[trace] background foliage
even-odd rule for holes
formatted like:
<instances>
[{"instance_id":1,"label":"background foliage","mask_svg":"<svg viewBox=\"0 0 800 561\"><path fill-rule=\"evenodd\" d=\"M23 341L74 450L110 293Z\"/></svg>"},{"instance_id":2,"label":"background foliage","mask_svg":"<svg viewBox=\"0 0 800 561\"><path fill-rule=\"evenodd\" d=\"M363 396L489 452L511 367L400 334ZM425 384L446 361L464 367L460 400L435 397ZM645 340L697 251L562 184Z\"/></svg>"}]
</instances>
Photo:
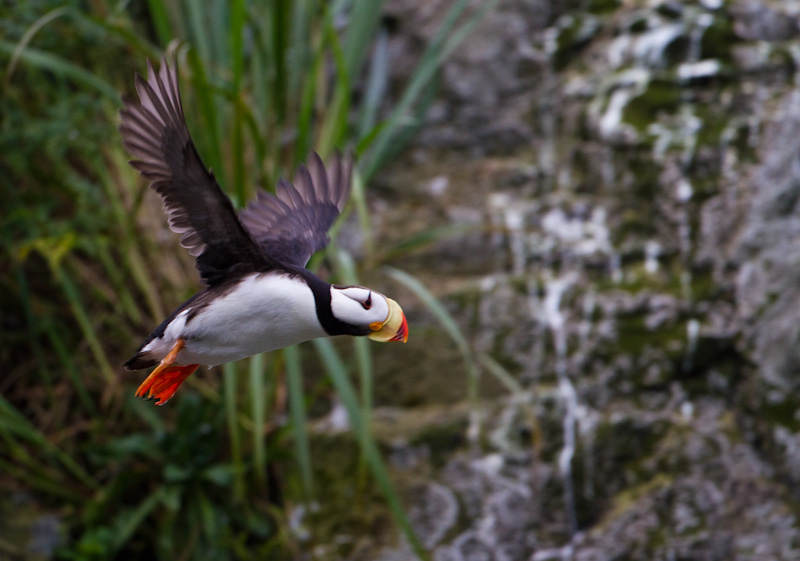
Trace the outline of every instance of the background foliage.
<instances>
[{"instance_id":1,"label":"background foliage","mask_svg":"<svg viewBox=\"0 0 800 561\"><path fill-rule=\"evenodd\" d=\"M352 351L321 340L313 346L328 376L307 376L303 354L295 348L195 376L180 396L162 410L131 398L136 378L121 375L119 365L168 311L198 288L192 264L166 228L160 204L126 163L116 130L119 92L133 96L133 71L144 72L146 59L157 61L164 49L178 59L186 116L201 154L238 205L291 169L313 148L324 156L336 149L352 149L361 157L352 204L370 249L363 185L411 136L429 102L439 63L465 35L481 13L465 14L466 2L458 0L407 85L392 92L387 80L389 61L379 2L368 0L250 2L154 0L145 3L36 0L0 6L0 185L3 203L1 226L2 378L0 382L0 487L41 514L54 513L59 520L48 549L64 559L234 559L292 558L304 547L286 519L307 498L320 497L307 433L307 408L335 391L346 408L361 445L357 470L339 476L360 478L358 504L386 501L411 542L416 543L370 435L371 359L366 341L352 341ZM336 279L356 283L360 272L348 254L333 244L326 267ZM24 545L0 534L0 545L6 553L23 555ZM414 281L396 272L398 282Z\"/></svg>"}]
</instances>

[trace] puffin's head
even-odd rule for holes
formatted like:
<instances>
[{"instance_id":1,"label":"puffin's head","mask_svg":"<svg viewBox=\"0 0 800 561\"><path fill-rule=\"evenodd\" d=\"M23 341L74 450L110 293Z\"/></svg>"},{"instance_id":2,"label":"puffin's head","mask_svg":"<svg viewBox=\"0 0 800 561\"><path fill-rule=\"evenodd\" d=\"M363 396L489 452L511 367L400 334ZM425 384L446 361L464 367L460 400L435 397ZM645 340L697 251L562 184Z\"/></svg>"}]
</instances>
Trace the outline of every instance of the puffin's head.
<instances>
[{"instance_id":1,"label":"puffin's head","mask_svg":"<svg viewBox=\"0 0 800 561\"><path fill-rule=\"evenodd\" d=\"M406 319L400 306L393 300L377 292L367 288L356 286L335 286L331 286L331 310L336 319L347 324L363 329L370 339L381 342L396 341L406 342L408 335L408 327Z\"/></svg>"}]
</instances>

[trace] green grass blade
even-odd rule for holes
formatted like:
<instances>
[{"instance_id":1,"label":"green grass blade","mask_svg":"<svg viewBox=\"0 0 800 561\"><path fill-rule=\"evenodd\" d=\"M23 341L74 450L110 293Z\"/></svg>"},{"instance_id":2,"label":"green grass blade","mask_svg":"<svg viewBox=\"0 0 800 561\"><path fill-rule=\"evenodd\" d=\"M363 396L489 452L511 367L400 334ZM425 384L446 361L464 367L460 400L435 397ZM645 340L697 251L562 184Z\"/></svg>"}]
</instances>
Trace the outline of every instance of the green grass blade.
<instances>
[{"instance_id":1,"label":"green grass blade","mask_svg":"<svg viewBox=\"0 0 800 561\"><path fill-rule=\"evenodd\" d=\"M250 58L247 69L249 81L252 85L252 93L251 112L255 114L257 120L261 125L266 127L265 136L269 137L270 133L267 125L271 115L271 96L270 73L271 57L269 56L270 48L269 44L271 39L266 27L263 4L248 5L247 14L247 29L251 37L249 54Z\"/></svg>"},{"instance_id":2,"label":"green grass blade","mask_svg":"<svg viewBox=\"0 0 800 561\"><path fill-rule=\"evenodd\" d=\"M97 91L115 104L119 103L120 96L118 90L92 73L70 62L63 58L53 54L29 48L27 48L18 54L19 60L25 63L73 81L80 86ZM0 40L0 52L13 57L17 46L6 41Z\"/></svg>"},{"instance_id":3,"label":"green grass blade","mask_svg":"<svg viewBox=\"0 0 800 561\"><path fill-rule=\"evenodd\" d=\"M365 422L369 425L373 402L373 382L374 378L371 352L369 340L362 337L358 337L353 340L356 362L361 388L361 399Z\"/></svg>"},{"instance_id":4,"label":"green grass blade","mask_svg":"<svg viewBox=\"0 0 800 561\"><path fill-rule=\"evenodd\" d=\"M383 128L383 131L387 131L394 127L395 132L391 143L386 146L376 163L379 167L383 167L386 163L399 154L408 143L418 132L424 124L424 120L429 108L435 100L436 92L438 88L438 74L430 80L405 118L400 122L400 126Z\"/></svg>"},{"instance_id":5,"label":"green grass blade","mask_svg":"<svg viewBox=\"0 0 800 561\"><path fill-rule=\"evenodd\" d=\"M491 374L514 395L517 396L524 394L524 390L517 380L501 365L488 355L482 353L478 355L478 359L484 368Z\"/></svg>"},{"instance_id":6,"label":"green grass blade","mask_svg":"<svg viewBox=\"0 0 800 561\"><path fill-rule=\"evenodd\" d=\"M253 455L254 477L257 485L263 490L266 486L267 462L265 443L266 413L266 407L264 386L265 368L265 359L264 354L259 354L252 357L249 362L249 389L253 426Z\"/></svg>"},{"instance_id":7,"label":"green grass blade","mask_svg":"<svg viewBox=\"0 0 800 561\"><path fill-rule=\"evenodd\" d=\"M99 488L98 484L71 456L54 445L4 398L0 395L0 427L4 430L16 435L26 441L42 448L84 484L93 489Z\"/></svg>"},{"instance_id":8,"label":"green grass blade","mask_svg":"<svg viewBox=\"0 0 800 561\"><path fill-rule=\"evenodd\" d=\"M162 318L166 315L163 304L154 284L146 275L149 268L145 265L145 261L139 249L134 244L123 241L124 253L127 266L127 270L137 287L143 294L152 318ZM128 240L133 239L131 236Z\"/></svg>"},{"instance_id":9,"label":"green grass blade","mask_svg":"<svg viewBox=\"0 0 800 561\"><path fill-rule=\"evenodd\" d=\"M390 115L382 131L376 136L362 170L366 181L385 163L390 151L396 150L399 144L397 137L398 133L409 126L417 124L418 120L411 117L412 108L429 86L439 69L443 60L469 33L489 9L495 5L498 0L485 0L480 9L454 33L453 28L472 0L456 0L451 6L442 24L429 45L408 86Z\"/></svg>"},{"instance_id":10,"label":"green grass blade","mask_svg":"<svg viewBox=\"0 0 800 561\"><path fill-rule=\"evenodd\" d=\"M364 237L364 248L367 256L373 256L374 252L374 238L370 212L367 204L365 183L358 167L355 167L353 173L351 199L351 204L355 209L357 215L359 227Z\"/></svg>"},{"instance_id":11,"label":"green grass blade","mask_svg":"<svg viewBox=\"0 0 800 561\"><path fill-rule=\"evenodd\" d=\"M283 349L283 355L285 359L287 381L289 396L290 411L296 458L300 472L302 485L307 497L313 496L312 464L308 434L305 398L305 393L303 388L302 369L301 361L297 347L293 346Z\"/></svg>"},{"instance_id":12,"label":"green grass blade","mask_svg":"<svg viewBox=\"0 0 800 561\"><path fill-rule=\"evenodd\" d=\"M395 244L385 248L381 251L377 257L377 261L389 261L413 251L440 241L451 239L474 231L477 227L472 224L458 223L441 226L436 226L423 230L408 237Z\"/></svg>"},{"instance_id":13,"label":"green grass blade","mask_svg":"<svg viewBox=\"0 0 800 561\"><path fill-rule=\"evenodd\" d=\"M356 434L371 472L389 507L392 514L417 555L424 560L428 558L407 517L396 493L377 446L369 431L369 426L364 418L354 389L348 377L347 371L331 341L327 339L314 339L313 343L335 388L347 411L352 426Z\"/></svg>"},{"instance_id":14,"label":"green grass blade","mask_svg":"<svg viewBox=\"0 0 800 561\"><path fill-rule=\"evenodd\" d=\"M223 385L225 413L230 442L230 450L235 473L234 492L237 500L243 501L245 495L242 441L239 429L237 399L237 375L235 363L227 363L222 366L223 374Z\"/></svg>"},{"instance_id":15,"label":"green grass blade","mask_svg":"<svg viewBox=\"0 0 800 561\"><path fill-rule=\"evenodd\" d=\"M110 363L100 341L98 334L83 303L78 289L73 282L70 276L63 271L61 267L56 264L51 264L51 269L53 274L64 293L71 311L80 328L99 367L108 384L114 384L115 374L115 369L111 367Z\"/></svg>"},{"instance_id":16,"label":"green grass blade","mask_svg":"<svg viewBox=\"0 0 800 561\"><path fill-rule=\"evenodd\" d=\"M97 416L97 409L89 394L82 375L78 370L70 353L59 332L49 319L42 321L45 330L55 351L59 361L67 372L78 395L79 400L89 415L93 416Z\"/></svg>"},{"instance_id":17,"label":"green grass blade","mask_svg":"<svg viewBox=\"0 0 800 561\"><path fill-rule=\"evenodd\" d=\"M338 35L331 17L327 17L324 24L325 28L326 42L329 46L336 69L336 79L333 94L325 109L319 137L316 148L322 157L326 158L336 147L341 145L347 125L349 108L350 92L350 75L349 68L340 44Z\"/></svg>"},{"instance_id":18,"label":"green grass blade","mask_svg":"<svg viewBox=\"0 0 800 561\"><path fill-rule=\"evenodd\" d=\"M294 148L294 154L292 165L296 165L310 151L312 143L312 121L315 111L315 100L317 93L317 84L315 78L321 71L324 56L321 49L313 58L312 64L304 83L297 119L297 135Z\"/></svg>"},{"instance_id":19,"label":"green grass blade","mask_svg":"<svg viewBox=\"0 0 800 561\"><path fill-rule=\"evenodd\" d=\"M273 107L279 123L283 123L287 112L287 97L286 86L287 82L286 69L287 38L286 31L288 27L288 19L289 12L286 0L273 0L270 4L270 10L272 61L274 71L272 97L274 103Z\"/></svg>"},{"instance_id":20,"label":"green grass blade","mask_svg":"<svg viewBox=\"0 0 800 561\"><path fill-rule=\"evenodd\" d=\"M160 320L166 315L159 294L153 282L146 274L147 269L141 251L144 242L140 240L136 227L136 216L141 207L124 202L135 194L143 194L142 184L137 175L127 164L123 150L107 150L103 153L106 170L101 171L101 183L105 188L106 195L113 213L115 221L114 236L123 265L116 274L129 277L144 299L152 318ZM141 308L141 296L137 295L137 310ZM130 316L137 322L136 316Z\"/></svg>"},{"instance_id":21,"label":"green grass blade","mask_svg":"<svg viewBox=\"0 0 800 561\"><path fill-rule=\"evenodd\" d=\"M65 486L67 479L66 475L53 466L51 458L42 458L35 446L32 450L29 446L31 439L27 437L21 429L27 428L23 423L15 424L14 420L0 413L0 443L4 444L0 448L6 458L18 467L37 479L51 479Z\"/></svg>"},{"instance_id":22,"label":"green grass blade","mask_svg":"<svg viewBox=\"0 0 800 561\"><path fill-rule=\"evenodd\" d=\"M48 389L48 398L52 401L52 381L47 364L45 352L38 332L40 324L34 317L31 295L26 277L23 268L20 266L14 269L14 274L17 286L19 290L18 300L22 305L23 313L28 330L27 338L30 342L30 345L36 358L40 374Z\"/></svg>"},{"instance_id":23,"label":"green grass blade","mask_svg":"<svg viewBox=\"0 0 800 561\"><path fill-rule=\"evenodd\" d=\"M382 29L377 38L365 88L365 93L360 113L355 137L359 142L363 139L374 129L378 119L378 115L388 84L389 67L388 48L388 33Z\"/></svg>"},{"instance_id":24,"label":"green grass blade","mask_svg":"<svg viewBox=\"0 0 800 561\"><path fill-rule=\"evenodd\" d=\"M120 315L124 315L135 323L141 322L141 315L139 307L123 276L124 270L117 265L109 250L108 244L106 239L100 239L95 247L98 259L103 266L104 272L110 279L113 285L116 302L116 310Z\"/></svg>"},{"instance_id":25,"label":"green grass blade","mask_svg":"<svg viewBox=\"0 0 800 561\"><path fill-rule=\"evenodd\" d=\"M206 27L204 19L209 9L208 5L198 1L189 1L181 4L185 12L188 36L187 38L191 41L194 48L199 54L200 59L207 63L214 63L217 61L213 47L213 36Z\"/></svg>"},{"instance_id":26,"label":"green grass blade","mask_svg":"<svg viewBox=\"0 0 800 561\"><path fill-rule=\"evenodd\" d=\"M68 12L68 9L65 5L50 11L42 16L32 24L25 32L17 43L8 63L3 82L3 86L7 89L12 75L19 60L20 56L32 39L35 34L47 24Z\"/></svg>"},{"instance_id":27,"label":"green grass blade","mask_svg":"<svg viewBox=\"0 0 800 561\"><path fill-rule=\"evenodd\" d=\"M129 509L122 511L124 518L119 514L113 532L113 552L118 553L126 545L145 519L152 513L155 508L162 500L163 486L156 491L150 494L134 509Z\"/></svg>"},{"instance_id":28,"label":"green grass blade","mask_svg":"<svg viewBox=\"0 0 800 561\"><path fill-rule=\"evenodd\" d=\"M201 491L192 496L192 501L193 509L196 513L197 519L206 539L209 543L213 543L216 532L217 524L217 520L215 514L215 509L207 494Z\"/></svg>"},{"instance_id":29,"label":"green grass blade","mask_svg":"<svg viewBox=\"0 0 800 561\"><path fill-rule=\"evenodd\" d=\"M288 59L287 69L289 76L289 95L296 96L301 92L303 77L307 74L311 59L311 19L317 7L315 0L295 0L292 5L290 49Z\"/></svg>"},{"instance_id":30,"label":"green grass blade","mask_svg":"<svg viewBox=\"0 0 800 561\"><path fill-rule=\"evenodd\" d=\"M201 137L206 141L207 154L200 154L203 161L209 163L221 186L226 187L226 171L223 165L223 157L219 133L221 128L220 124L223 112L217 107L214 97L214 89L209 81L204 65L203 60L198 54L197 50L192 49L188 54L188 59L192 72L192 83L199 107L193 111L189 108L189 111L199 113L203 122L203 133Z\"/></svg>"},{"instance_id":31,"label":"green grass blade","mask_svg":"<svg viewBox=\"0 0 800 561\"><path fill-rule=\"evenodd\" d=\"M137 30L123 18L115 17L104 14L102 9L95 10L97 16L88 11L78 11L73 9L70 13L70 18L79 26L81 35L97 34L101 37L100 41L105 45L124 45L128 52L138 54L156 59L161 55L162 49L150 42L149 37L137 34ZM171 32L167 39L168 42L173 36ZM165 41L163 45L168 45Z\"/></svg>"},{"instance_id":32,"label":"green grass blade","mask_svg":"<svg viewBox=\"0 0 800 561\"><path fill-rule=\"evenodd\" d=\"M253 170L257 181L262 184L265 183L263 176L268 157L267 142L268 138L262 135L257 118L253 111L253 107L246 104L243 98L240 97L237 101L241 107L241 116L246 127L250 135L251 147L254 152L255 164L255 170ZM252 181L252 185L246 179L243 187L244 197L241 204L246 204L255 193L255 185L256 181Z\"/></svg>"},{"instance_id":33,"label":"green grass blade","mask_svg":"<svg viewBox=\"0 0 800 561\"><path fill-rule=\"evenodd\" d=\"M353 0L350 10L348 27L345 39L343 52L347 75L356 78L358 74L375 32L379 25L383 4L383 0Z\"/></svg>"},{"instance_id":34,"label":"green grass blade","mask_svg":"<svg viewBox=\"0 0 800 561\"><path fill-rule=\"evenodd\" d=\"M231 0L231 23L229 32L231 47L232 95L234 101L234 112L232 134L233 183L233 192L235 201L239 207L247 201L245 155L243 133L245 117L241 100L244 63L244 55L243 44L245 20L245 5L244 0Z\"/></svg>"},{"instance_id":35,"label":"green grass blade","mask_svg":"<svg viewBox=\"0 0 800 561\"><path fill-rule=\"evenodd\" d=\"M214 0L206 3L206 38L211 45L213 66L226 74L232 63L229 37L232 30L233 16L231 9L234 4L233 0Z\"/></svg>"},{"instance_id":36,"label":"green grass blade","mask_svg":"<svg viewBox=\"0 0 800 561\"><path fill-rule=\"evenodd\" d=\"M173 33L172 26L167 9L165 0L147 0L147 3L151 21L155 29L159 42L162 46L166 46L173 37Z\"/></svg>"},{"instance_id":37,"label":"green grass blade","mask_svg":"<svg viewBox=\"0 0 800 561\"><path fill-rule=\"evenodd\" d=\"M54 479L51 475L42 475L35 473L30 469L20 466L18 461L10 462L0 459L0 471L7 477L16 479L28 485L33 489L52 498L58 498L74 504L83 504L86 500L85 494L72 491L65 486L64 483Z\"/></svg>"},{"instance_id":38,"label":"green grass blade","mask_svg":"<svg viewBox=\"0 0 800 561\"><path fill-rule=\"evenodd\" d=\"M434 316L456 346L465 363L468 381L468 397L473 404L477 403L478 395L479 370L471 347L461 330L452 316L436 297L417 279L406 272L390 267L385 267L387 274L392 278L411 290Z\"/></svg>"}]
</instances>

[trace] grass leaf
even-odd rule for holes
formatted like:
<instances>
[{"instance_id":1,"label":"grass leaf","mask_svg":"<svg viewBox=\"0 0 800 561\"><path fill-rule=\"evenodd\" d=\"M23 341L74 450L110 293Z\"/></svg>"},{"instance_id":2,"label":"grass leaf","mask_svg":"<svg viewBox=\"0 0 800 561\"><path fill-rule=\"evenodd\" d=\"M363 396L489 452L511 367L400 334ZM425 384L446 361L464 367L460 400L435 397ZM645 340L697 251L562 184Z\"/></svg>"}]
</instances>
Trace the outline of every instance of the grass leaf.
<instances>
[{"instance_id":1,"label":"grass leaf","mask_svg":"<svg viewBox=\"0 0 800 561\"><path fill-rule=\"evenodd\" d=\"M299 467L302 485L307 497L313 496L312 462L307 430L307 424L305 397L303 386L301 362L297 347L293 346L283 350L283 355L285 359L287 381L289 396L290 413L296 460Z\"/></svg>"},{"instance_id":2,"label":"grass leaf","mask_svg":"<svg viewBox=\"0 0 800 561\"><path fill-rule=\"evenodd\" d=\"M268 374L265 370L265 354L258 354L249 359L249 382L248 391L250 399L253 428L252 434L253 440L253 466L255 483L262 489L266 489L267 465L267 459L265 442L267 425L266 416L266 402L264 378Z\"/></svg>"},{"instance_id":3,"label":"grass leaf","mask_svg":"<svg viewBox=\"0 0 800 561\"><path fill-rule=\"evenodd\" d=\"M420 299L427 309L436 319L453 342L464 360L467 376L469 398L473 404L477 403L478 393L479 369L471 346L453 317L436 297L417 279L408 273L392 267L385 267L387 274L410 290Z\"/></svg>"},{"instance_id":4,"label":"grass leaf","mask_svg":"<svg viewBox=\"0 0 800 561\"><path fill-rule=\"evenodd\" d=\"M395 491L379 451L369 430L369 423L364 417L354 389L348 377L347 369L329 339L314 339L313 343L335 388L347 411L350 422L358 438L371 473L384 496L395 519L417 555L422 559L429 558L426 553L415 533L403 509L398 496Z\"/></svg>"},{"instance_id":5,"label":"grass leaf","mask_svg":"<svg viewBox=\"0 0 800 561\"><path fill-rule=\"evenodd\" d=\"M88 88L96 91L116 105L120 98L119 93L115 88L94 74L78 66L59 56L27 47L17 54L16 46L4 40L0 40L0 52L12 56L16 55L18 59L25 63L73 81L79 86Z\"/></svg>"}]
</instances>

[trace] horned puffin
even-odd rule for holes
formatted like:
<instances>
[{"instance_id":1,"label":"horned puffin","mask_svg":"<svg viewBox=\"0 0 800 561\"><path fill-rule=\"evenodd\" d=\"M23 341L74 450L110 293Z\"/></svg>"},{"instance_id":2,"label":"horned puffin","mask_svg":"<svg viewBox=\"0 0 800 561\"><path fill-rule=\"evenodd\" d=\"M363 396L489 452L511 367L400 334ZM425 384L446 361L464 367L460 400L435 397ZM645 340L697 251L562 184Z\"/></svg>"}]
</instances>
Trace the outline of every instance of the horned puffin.
<instances>
[{"instance_id":1,"label":"horned puffin","mask_svg":"<svg viewBox=\"0 0 800 561\"><path fill-rule=\"evenodd\" d=\"M163 406L200 364L213 366L320 337L339 335L366 336L375 341L407 341L408 326L401 307L393 300L367 287L331 285L305 268L308 258L328 244L327 231L340 213L350 193L353 158L336 155L325 167L316 152L296 171L293 182L279 180L274 195L259 189L257 197L238 213L196 151L185 122L175 64L163 58L158 72L147 62L147 81L137 73L134 80L139 102L124 97L120 126L122 144L134 158L130 163L162 198L171 230L181 235L180 244L192 254L205 288L180 305L150 335L123 367L133 371L156 366L134 394Z\"/></svg>"}]
</instances>

